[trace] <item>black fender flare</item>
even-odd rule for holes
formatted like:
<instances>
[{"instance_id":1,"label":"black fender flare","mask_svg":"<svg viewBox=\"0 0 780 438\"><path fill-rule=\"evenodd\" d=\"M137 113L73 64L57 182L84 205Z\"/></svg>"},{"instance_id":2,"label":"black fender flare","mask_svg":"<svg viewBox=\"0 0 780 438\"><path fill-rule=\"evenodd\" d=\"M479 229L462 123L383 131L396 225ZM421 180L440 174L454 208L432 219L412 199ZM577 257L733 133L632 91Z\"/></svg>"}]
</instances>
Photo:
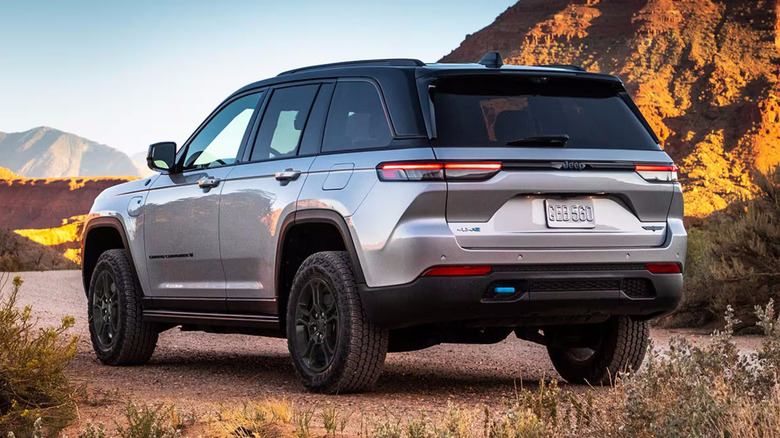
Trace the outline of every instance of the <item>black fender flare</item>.
<instances>
[{"instance_id":1,"label":"black fender flare","mask_svg":"<svg viewBox=\"0 0 780 438\"><path fill-rule=\"evenodd\" d=\"M281 266L283 250L283 246L289 230L295 225L307 223L321 223L333 225L339 232L349 255L356 281L359 284L365 284L365 279L364 274L358 258L356 249L350 232L345 219L341 214L333 210L325 209L308 209L304 210L299 210L290 214L283 220L278 238L275 274L276 295L278 300L279 294L279 290Z\"/></svg>"},{"instance_id":2,"label":"black fender flare","mask_svg":"<svg viewBox=\"0 0 780 438\"><path fill-rule=\"evenodd\" d=\"M112 228L116 230L121 238L122 244L125 250L130 251L125 230L120 220L116 217L104 216L98 216L87 220L82 231L81 247L82 261L82 281L86 295L88 294L89 286L89 282L92 272L87 272L88 266L86 265L87 243L88 238L91 231L97 228ZM132 264L132 254L130 259Z\"/></svg>"}]
</instances>

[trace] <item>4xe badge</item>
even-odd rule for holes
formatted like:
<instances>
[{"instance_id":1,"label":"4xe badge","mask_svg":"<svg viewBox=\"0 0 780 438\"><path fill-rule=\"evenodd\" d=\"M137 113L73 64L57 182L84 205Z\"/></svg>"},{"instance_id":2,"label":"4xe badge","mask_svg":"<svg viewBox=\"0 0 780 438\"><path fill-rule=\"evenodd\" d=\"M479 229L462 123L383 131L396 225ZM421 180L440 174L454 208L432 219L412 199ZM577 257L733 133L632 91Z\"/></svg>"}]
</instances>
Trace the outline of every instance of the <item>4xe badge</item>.
<instances>
[{"instance_id":1,"label":"4xe badge","mask_svg":"<svg viewBox=\"0 0 780 438\"><path fill-rule=\"evenodd\" d=\"M580 162L570 161L564 161L559 169L564 170L576 170L580 171L585 169L586 165L586 164Z\"/></svg>"},{"instance_id":2,"label":"4xe badge","mask_svg":"<svg viewBox=\"0 0 780 438\"><path fill-rule=\"evenodd\" d=\"M461 232L481 232L481 228L479 227L460 227L462 228L457 228L456 231Z\"/></svg>"}]
</instances>

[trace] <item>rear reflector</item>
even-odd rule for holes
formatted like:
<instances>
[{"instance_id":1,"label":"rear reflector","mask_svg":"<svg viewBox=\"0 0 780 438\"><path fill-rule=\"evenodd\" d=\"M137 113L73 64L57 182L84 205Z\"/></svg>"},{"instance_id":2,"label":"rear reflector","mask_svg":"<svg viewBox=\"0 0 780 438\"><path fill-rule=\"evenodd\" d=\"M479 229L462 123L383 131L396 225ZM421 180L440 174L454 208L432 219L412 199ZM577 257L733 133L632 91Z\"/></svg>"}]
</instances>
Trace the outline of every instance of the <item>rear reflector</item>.
<instances>
[{"instance_id":1,"label":"rear reflector","mask_svg":"<svg viewBox=\"0 0 780 438\"><path fill-rule=\"evenodd\" d=\"M635 165L635 171L644 179L648 181L661 182L674 182L678 180L677 172L678 168L674 165Z\"/></svg>"},{"instance_id":2,"label":"rear reflector","mask_svg":"<svg viewBox=\"0 0 780 438\"><path fill-rule=\"evenodd\" d=\"M650 272L654 274L677 274L681 273L680 265L676 263L646 263L646 269Z\"/></svg>"},{"instance_id":3,"label":"rear reflector","mask_svg":"<svg viewBox=\"0 0 780 438\"><path fill-rule=\"evenodd\" d=\"M423 276L469 276L484 275L491 272L491 266L441 266L432 268L423 273Z\"/></svg>"}]
</instances>

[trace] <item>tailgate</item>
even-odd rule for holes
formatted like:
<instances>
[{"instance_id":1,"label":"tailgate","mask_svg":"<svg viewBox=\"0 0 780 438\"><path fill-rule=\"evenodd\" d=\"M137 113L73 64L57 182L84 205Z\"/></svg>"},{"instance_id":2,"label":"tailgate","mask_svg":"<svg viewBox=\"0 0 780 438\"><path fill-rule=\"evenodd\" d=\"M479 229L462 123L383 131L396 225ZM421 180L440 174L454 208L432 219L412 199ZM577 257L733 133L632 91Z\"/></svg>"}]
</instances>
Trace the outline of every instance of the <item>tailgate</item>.
<instances>
[{"instance_id":1,"label":"tailgate","mask_svg":"<svg viewBox=\"0 0 780 438\"><path fill-rule=\"evenodd\" d=\"M448 161L495 161L503 163L501 171L486 181L448 181L446 218L460 245L466 248L569 248L650 247L663 245L666 233L666 220L673 194L673 185L647 181L635 171L636 163L671 162L664 152L656 151L633 151L622 161L598 160L598 156L614 155L614 151L584 150L559 151L554 159L542 159L551 151L545 150L486 148L478 151L458 148L436 148L437 159Z\"/></svg>"},{"instance_id":2,"label":"tailgate","mask_svg":"<svg viewBox=\"0 0 780 438\"><path fill-rule=\"evenodd\" d=\"M676 179L676 168L618 80L602 81L587 77L553 77L543 73L518 75L504 71L478 75L446 76L423 83L430 97L433 132L432 144L436 158L445 164L448 191L446 209L447 223L464 248L583 248L656 247L663 244L666 236L666 223Z\"/></svg>"}]
</instances>

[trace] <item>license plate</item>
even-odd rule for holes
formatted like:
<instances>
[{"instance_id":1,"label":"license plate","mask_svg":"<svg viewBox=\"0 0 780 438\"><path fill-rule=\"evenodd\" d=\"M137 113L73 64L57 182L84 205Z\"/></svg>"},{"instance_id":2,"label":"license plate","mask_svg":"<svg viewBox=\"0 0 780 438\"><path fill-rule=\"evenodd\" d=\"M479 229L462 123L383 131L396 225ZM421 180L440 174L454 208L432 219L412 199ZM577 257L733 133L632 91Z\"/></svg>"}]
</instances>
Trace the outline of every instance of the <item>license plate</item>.
<instances>
[{"instance_id":1,"label":"license plate","mask_svg":"<svg viewBox=\"0 0 780 438\"><path fill-rule=\"evenodd\" d=\"M545 215L548 227L553 228L594 228L595 224L594 209L592 201L587 199L567 200L548 200L545 200Z\"/></svg>"}]
</instances>

